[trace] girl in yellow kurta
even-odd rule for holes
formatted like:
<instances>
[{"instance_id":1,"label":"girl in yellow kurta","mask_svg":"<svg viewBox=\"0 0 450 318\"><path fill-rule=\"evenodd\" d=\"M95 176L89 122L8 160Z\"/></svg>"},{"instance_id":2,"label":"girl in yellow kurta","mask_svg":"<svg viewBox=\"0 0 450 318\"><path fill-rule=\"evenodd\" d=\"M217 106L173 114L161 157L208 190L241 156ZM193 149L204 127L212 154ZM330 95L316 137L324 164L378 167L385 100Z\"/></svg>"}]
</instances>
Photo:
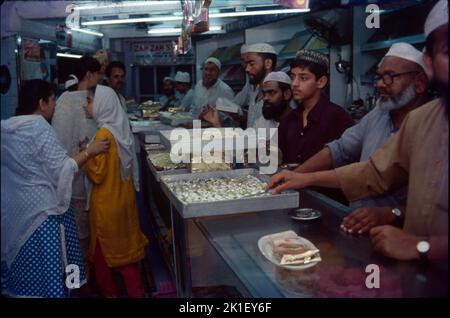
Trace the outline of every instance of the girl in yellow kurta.
<instances>
[{"instance_id":1,"label":"girl in yellow kurta","mask_svg":"<svg viewBox=\"0 0 450 318\"><path fill-rule=\"evenodd\" d=\"M89 205L91 236L89 250L89 258L93 262L97 283L105 296L112 297L118 296L110 268L117 268L124 279L129 296L143 296L140 280L140 274L137 262L143 259L145 253L144 248L148 241L140 229L137 212L133 183L138 191L137 159L134 149L134 140L127 120L115 92L109 87L98 85L93 102L88 99L87 116L92 116L101 128L95 135L95 139L107 138L111 145L109 151L93 158L86 165L86 173L90 183L90 192Z\"/></svg>"}]
</instances>

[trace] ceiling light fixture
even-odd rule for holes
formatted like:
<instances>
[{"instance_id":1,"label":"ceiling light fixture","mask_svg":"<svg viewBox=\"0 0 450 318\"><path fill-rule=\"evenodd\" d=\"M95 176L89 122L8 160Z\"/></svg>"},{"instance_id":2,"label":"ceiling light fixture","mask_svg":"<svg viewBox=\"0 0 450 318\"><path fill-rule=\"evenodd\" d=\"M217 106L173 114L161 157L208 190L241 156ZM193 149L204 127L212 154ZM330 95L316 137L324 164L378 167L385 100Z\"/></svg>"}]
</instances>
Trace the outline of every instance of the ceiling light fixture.
<instances>
[{"instance_id":1,"label":"ceiling light fixture","mask_svg":"<svg viewBox=\"0 0 450 318\"><path fill-rule=\"evenodd\" d=\"M288 14L303 13L308 12L311 10L309 9L276 9L272 10L248 11L233 12L221 13L213 13L209 15L209 18L221 18L230 17L251 16L265 15L278 14Z\"/></svg>"},{"instance_id":2,"label":"ceiling light fixture","mask_svg":"<svg viewBox=\"0 0 450 318\"><path fill-rule=\"evenodd\" d=\"M177 33L181 32L181 28L157 28L155 29L151 29L146 32L149 34L162 34L173 33Z\"/></svg>"},{"instance_id":3,"label":"ceiling light fixture","mask_svg":"<svg viewBox=\"0 0 450 318\"><path fill-rule=\"evenodd\" d=\"M82 55L69 54L65 53L57 53L57 55L56 53L57 57L75 58L79 59L80 57L81 59Z\"/></svg>"},{"instance_id":4,"label":"ceiling light fixture","mask_svg":"<svg viewBox=\"0 0 450 318\"><path fill-rule=\"evenodd\" d=\"M148 34L164 34L175 33L179 33L181 32L181 28L154 28L147 31ZM209 29L209 31L218 31L222 30L222 26L210 26Z\"/></svg>"},{"instance_id":5,"label":"ceiling light fixture","mask_svg":"<svg viewBox=\"0 0 450 318\"><path fill-rule=\"evenodd\" d=\"M102 37L105 35L102 33L87 29L75 28L71 28L72 32L73 31L89 34L97 36Z\"/></svg>"},{"instance_id":6,"label":"ceiling light fixture","mask_svg":"<svg viewBox=\"0 0 450 318\"><path fill-rule=\"evenodd\" d=\"M159 16L157 17L142 18L122 19L108 20L88 21L80 23L84 26L100 25L123 24L133 23L152 22L179 21L180 21L184 18L181 16ZM292 14L309 12L311 9L276 9L272 10L248 11L235 12L219 13L210 13L208 18L222 18L229 17L252 16L264 15L277 14Z\"/></svg>"}]
</instances>

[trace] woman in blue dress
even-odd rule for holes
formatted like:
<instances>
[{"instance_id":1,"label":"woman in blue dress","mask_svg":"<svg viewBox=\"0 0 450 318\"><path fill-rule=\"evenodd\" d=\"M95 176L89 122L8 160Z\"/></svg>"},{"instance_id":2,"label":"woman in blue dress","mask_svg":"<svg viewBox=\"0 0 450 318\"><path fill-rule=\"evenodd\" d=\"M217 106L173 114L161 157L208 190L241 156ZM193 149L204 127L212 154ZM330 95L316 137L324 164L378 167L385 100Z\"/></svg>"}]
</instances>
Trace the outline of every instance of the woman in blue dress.
<instances>
[{"instance_id":1,"label":"woman in blue dress","mask_svg":"<svg viewBox=\"0 0 450 318\"><path fill-rule=\"evenodd\" d=\"M50 124L55 107L55 93L51 84L42 80L32 80L24 83L19 96L19 106L14 117L1 121L1 260L2 294L11 297L67 297L72 289L78 288L85 283L85 271L74 219L74 211L70 204L73 177L80 167L97 154L104 152L110 147L106 140L96 140L85 150L71 158L58 140Z\"/></svg>"}]
</instances>

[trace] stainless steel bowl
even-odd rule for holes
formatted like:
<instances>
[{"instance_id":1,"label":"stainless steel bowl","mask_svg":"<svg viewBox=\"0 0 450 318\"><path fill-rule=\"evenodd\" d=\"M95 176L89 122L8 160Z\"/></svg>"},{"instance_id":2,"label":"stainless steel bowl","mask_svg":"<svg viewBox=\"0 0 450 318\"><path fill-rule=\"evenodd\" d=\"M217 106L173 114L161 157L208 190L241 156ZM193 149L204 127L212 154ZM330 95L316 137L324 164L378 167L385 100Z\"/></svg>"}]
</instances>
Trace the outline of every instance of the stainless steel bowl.
<instances>
[{"instance_id":1,"label":"stainless steel bowl","mask_svg":"<svg viewBox=\"0 0 450 318\"><path fill-rule=\"evenodd\" d=\"M321 212L315 209L309 208L301 208L296 210L291 214L291 218L292 218L296 220L312 220L317 219L321 217Z\"/></svg>"}]
</instances>

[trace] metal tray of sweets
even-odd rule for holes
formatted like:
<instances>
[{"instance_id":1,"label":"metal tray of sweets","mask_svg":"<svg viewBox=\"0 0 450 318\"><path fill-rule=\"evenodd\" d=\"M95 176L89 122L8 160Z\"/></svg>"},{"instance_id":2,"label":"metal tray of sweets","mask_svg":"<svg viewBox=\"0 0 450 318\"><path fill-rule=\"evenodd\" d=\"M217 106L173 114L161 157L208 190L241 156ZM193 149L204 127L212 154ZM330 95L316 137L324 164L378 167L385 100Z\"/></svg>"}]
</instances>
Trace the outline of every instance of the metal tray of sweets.
<instances>
[{"instance_id":1,"label":"metal tray of sweets","mask_svg":"<svg viewBox=\"0 0 450 318\"><path fill-rule=\"evenodd\" d=\"M236 169L238 170L206 172L191 174L182 174L161 176L161 188L183 219L189 218L233 214L247 212L251 212L297 208L299 205L299 196L298 192L291 190L275 195L269 195L250 197L239 198L239 199L204 202L183 203L169 187L170 182L226 177L235 178L250 175L254 176L264 182L268 182L271 177L259 173L258 169Z\"/></svg>"},{"instance_id":2,"label":"metal tray of sweets","mask_svg":"<svg viewBox=\"0 0 450 318\"><path fill-rule=\"evenodd\" d=\"M159 136L160 132L161 131L168 130L172 130L173 128L172 126L166 125L162 123L158 120L142 120L140 121L130 121L131 128L133 133L142 133L150 135L155 135Z\"/></svg>"},{"instance_id":3,"label":"metal tray of sweets","mask_svg":"<svg viewBox=\"0 0 450 318\"><path fill-rule=\"evenodd\" d=\"M147 154L147 155L159 153L168 151L166 147L164 145L157 143L154 143L150 144L144 144L143 146Z\"/></svg>"},{"instance_id":4,"label":"metal tray of sweets","mask_svg":"<svg viewBox=\"0 0 450 318\"><path fill-rule=\"evenodd\" d=\"M161 177L164 176L182 174L188 174L191 172L190 171L186 165L186 168L173 169L163 170L158 170L153 163L149 157L147 155L147 162L149 166L151 172L157 182L161 182ZM167 152L168 151L161 151L159 152L151 152L150 155L155 155L155 154Z\"/></svg>"}]
</instances>

